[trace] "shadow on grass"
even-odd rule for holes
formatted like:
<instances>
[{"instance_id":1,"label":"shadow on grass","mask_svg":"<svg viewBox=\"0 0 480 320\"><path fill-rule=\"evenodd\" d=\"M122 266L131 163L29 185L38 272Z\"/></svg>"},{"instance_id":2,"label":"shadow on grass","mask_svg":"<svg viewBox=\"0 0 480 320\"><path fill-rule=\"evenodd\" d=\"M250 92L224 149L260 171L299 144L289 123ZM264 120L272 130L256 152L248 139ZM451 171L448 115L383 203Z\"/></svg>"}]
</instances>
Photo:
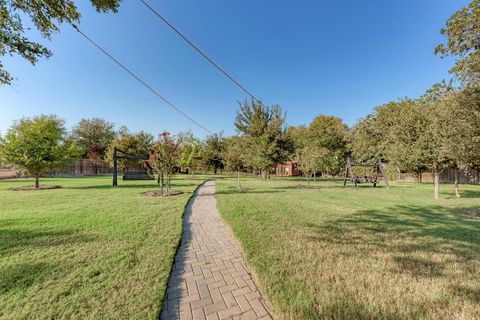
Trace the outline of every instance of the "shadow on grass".
<instances>
[{"instance_id":1,"label":"shadow on grass","mask_svg":"<svg viewBox=\"0 0 480 320\"><path fill-rule=\"evenodd\" d=\"M43 263L38 263L20 264L16 263L16 264L5 267L0 269L0 295L8 292L14 290L24 290L38 282L44 278L50 273L51 273L54 266Z\"/></svg>"},{"instance_id":2,"label":"shadow on grass","mask_svg":"<svg viewBox=\"0 0 480 320\"><path fill-rule=\"evenodd\" d=\"M45 231L23 230L24 229L10 227L6 228L8 225L12 226L13 224L6 221L0 221L0 257L22 251L28 249L37 249L42 248L47 249L58 246L70 244L90 242L97 240L93 237L79 234L73 231Z\"/></svg>"},{"instance_id":3,"label":"shadow on grass","mask_svg":"<svg viewBox=\"0 0 480 320\"><path fill-rule=\"evenodd\" d=\"M331 221L321 225L309 223L304 226L312 232L306 234L307 241L318 241L351 247L348 252L352 251L362 257L376 259L378 254L391 256L394 266L389 272L395 273L410 274L413 278L422 277L426 278L445 277L451 277L451 271L445 272L455 266L461 266L462 272L471 273L471 265L477 260L480 249L480 219L475 219L467 216L463 213L470 208L449 208L437 206L413 206L397 205L380 210L359 210L354 214ZM451 292L458 295L480 300L480 290L457 287ZM433 255L437 255L437 259L429 258Z\"/></svg>"}]
</instances>

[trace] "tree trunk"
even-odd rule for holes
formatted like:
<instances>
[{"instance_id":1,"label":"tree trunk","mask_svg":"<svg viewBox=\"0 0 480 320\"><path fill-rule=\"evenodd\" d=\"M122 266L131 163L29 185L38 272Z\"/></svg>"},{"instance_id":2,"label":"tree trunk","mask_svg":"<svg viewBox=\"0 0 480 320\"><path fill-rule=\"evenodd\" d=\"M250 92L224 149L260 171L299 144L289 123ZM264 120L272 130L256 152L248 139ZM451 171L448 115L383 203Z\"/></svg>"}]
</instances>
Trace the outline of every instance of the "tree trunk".
<instances>
[{"instance_id":1,"label":"tree trunk","mask_svg":"<svg viewBox=\"0 0 480 320\"><path fill-rule=\"evenodd\" d=\"M456 197L459 198L461 197L459 190L458 175L458 168L455 168L454 173L454 188Z\"/></svg>"},{"instance_id":2,"label":"tree trunk","mask_svg":"<svg viewBox=\"0 0 480 320\"><path fill-rule=\"evenodd\" d=\"M440 198L439 191L440 177L440 173L435 168L434 173L434 199L438 199Z\"/></svg>"},{"instance_id":3,"label":"tree trunk","mask_svg":"<svg viewBox=\"0 0 480 320\"><path fill-rule=\"evenodd\" d=\"M39 175L35 176L35 189L37 189L37 191L40 187L39 182Z\"/></svg>"},{"instance_id":4,"label":"tree trunk","mask_svg":"<svg viewBox=\"0 0 480 320\"><path fill-rule=\"evenodd\" d=\"M237 170L237 190L241 190L240 179L240 170Z\"/></svg>"},{"instance_id":5,"label":"tree trunk","mask_svg":"<svg viewBox=\"0 0 480 320\"><path fill-rule=\"evenodd\" d=\"M310 186L310 174L307 174L307 188L311 187Z\"/></svg>"}]
</instances>

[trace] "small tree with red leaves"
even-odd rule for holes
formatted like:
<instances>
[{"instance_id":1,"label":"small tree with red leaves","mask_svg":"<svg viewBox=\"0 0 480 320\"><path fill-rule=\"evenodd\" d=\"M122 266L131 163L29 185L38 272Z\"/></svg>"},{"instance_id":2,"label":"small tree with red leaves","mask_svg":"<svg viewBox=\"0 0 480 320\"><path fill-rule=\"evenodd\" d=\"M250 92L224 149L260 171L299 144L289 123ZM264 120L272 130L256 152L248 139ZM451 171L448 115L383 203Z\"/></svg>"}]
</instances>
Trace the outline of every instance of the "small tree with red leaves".
<instances>
[{"instance_id":1,"label":"small tree with red leaves","mask_svg":"<svg viewBox=\"0 0 480 320\"><path fill-rule=\"evenodd\" d=\"M170 187L171 177L177 168L181 151L180 148L179 138L167 132L163 132L158 137L153 149L150 153L148 162L153 174L156 175L161 186L161 192L164 196L164 186L166 189L166 193L170 192Z\"/></svg>"}]
</instances>

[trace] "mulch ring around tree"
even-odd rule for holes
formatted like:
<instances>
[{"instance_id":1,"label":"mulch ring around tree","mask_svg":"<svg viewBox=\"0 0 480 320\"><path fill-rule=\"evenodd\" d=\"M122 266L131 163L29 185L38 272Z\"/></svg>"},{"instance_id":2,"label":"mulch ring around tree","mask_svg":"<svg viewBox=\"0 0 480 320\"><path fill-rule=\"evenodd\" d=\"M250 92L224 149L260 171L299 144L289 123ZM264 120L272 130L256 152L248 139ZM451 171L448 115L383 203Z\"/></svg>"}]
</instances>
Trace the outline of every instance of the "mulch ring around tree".
<instances>
[{"instance_id":1,"label":"mulch ring around tree","mask_svg":"<svg viewBox=\"0 0 480 320\"><path fill-rule=\"evenodd\" d=\"M183 194L183 192L174 190L164 191L162 196L162 191L160 190L153 190L155 191L150 191L142 193L144 196L155 197L162 197L176 196L182 194Z\"/></svg>"},{"instance_id":2,"label":"mulch ring around tree","mask_svg":"<svg viewBox=\"0 0 480 320\"><path fill-rule=\"evenodd\" d=\"M303 184L300 184L293 186L290 188L297 189L320 189L320 186L308 186Z\"/></svg>"},{"instance_id":3,"label":"mulch ring around tree","mask_svg":"<svg viewBox=\"0 0 480 320\"><path fill-rule=\"evenodd\" d=\"M465 213L470 216L476 218L480 218L480 208L476 208L474 209L466 210L466 212Z\"/></svg>"},{"instance_id":4,"label":"mulch ring around tree","mask_svg":"<svg viewBox=\"0 0 480 320\"><path fill-rule=\"evenodd\" d=\"M43 190L58 189L63 187L59 185L40 185L38 189L37 190L33 184L32 186L28 186L16 187L10 189L10 190L15 191L30 191Z\"/></svg>"}]
</instances>

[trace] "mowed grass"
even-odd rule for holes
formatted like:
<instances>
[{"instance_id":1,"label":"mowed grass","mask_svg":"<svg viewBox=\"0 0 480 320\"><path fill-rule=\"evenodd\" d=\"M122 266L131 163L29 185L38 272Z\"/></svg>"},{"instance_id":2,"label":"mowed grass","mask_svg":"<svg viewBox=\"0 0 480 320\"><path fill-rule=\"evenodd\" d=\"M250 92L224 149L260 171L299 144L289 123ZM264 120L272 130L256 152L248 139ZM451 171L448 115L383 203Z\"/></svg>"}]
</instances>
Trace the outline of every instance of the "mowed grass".
<instances>
[{"instance_id":1,"label":"mowed grass","mask_svg":"<svg viewBox=\"0 0 480 320\"><path fill-rule=\"evenodd\" d=\"M452 186L442 185L442 200L433 201L433 186L428 184L415 184L393 185L391 189L362 186L356 191L351 184L344 188L341 182L317 182L318 189L305 190L292 188L303 182L298 179L280 179L264 182L255 178L245 178L242 182L245 191L237 194L235 179L220 179L217 183L217 196L219 210L242 244L248 263L256 273L262 290L272 303L274 312L279 319L480 319L480 219L468 216L464 213L473 210L480 211L480 186L461 186L464 198L455 200Z\"/></svg>"},{"instance_id":2,"label":"mowed grass","mask_svg":"<svg viewBox=\"0 0 480 320\"><path fill-rule=\"evenodd\" d=\"M145 197L140 193L158 188L154 181L120 181L117 188L111 188L111 178L105 177L88 178L41 179L41 184L60 184L64 189L32 191L12 191L8 188L34 184L32 179L0 181L0 319L153 319L157 317L162 303L175 252L181 236L182 216L186 204L195 189L203 180L174 179L171 188L185 192L178 196L162 198Z\"/></svg>"}]
</instances>

